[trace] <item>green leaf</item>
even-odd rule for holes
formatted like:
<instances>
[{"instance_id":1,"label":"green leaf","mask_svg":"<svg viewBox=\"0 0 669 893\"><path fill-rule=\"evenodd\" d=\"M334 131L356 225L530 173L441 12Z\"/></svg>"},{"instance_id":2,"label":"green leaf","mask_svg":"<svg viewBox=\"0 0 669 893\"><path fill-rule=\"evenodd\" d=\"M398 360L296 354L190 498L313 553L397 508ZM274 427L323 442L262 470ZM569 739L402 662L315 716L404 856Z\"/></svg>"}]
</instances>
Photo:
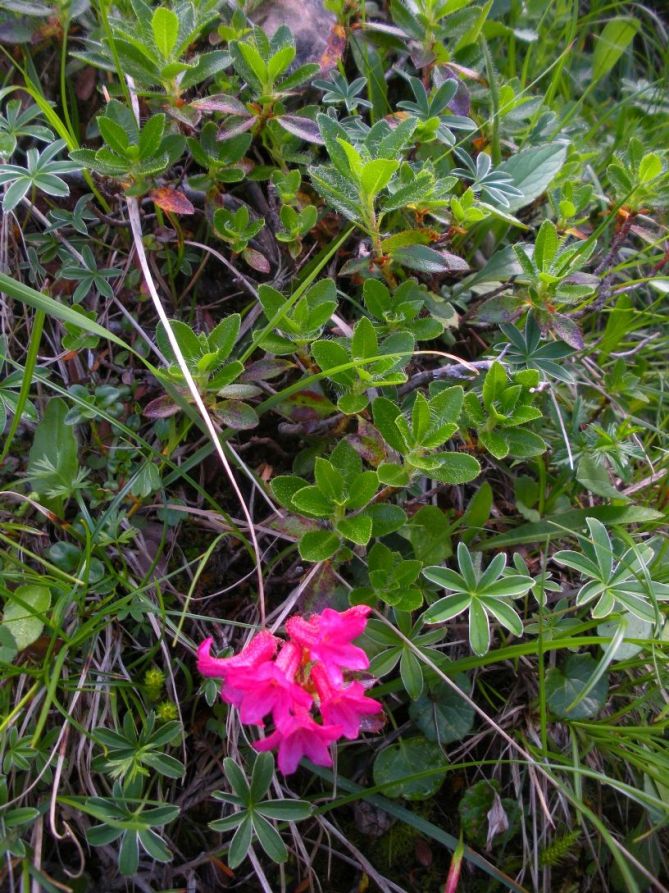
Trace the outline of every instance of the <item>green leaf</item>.
<instances>
[{"instance_id":1,"label":"green leaf","mask_svg":"<svg viewBox=\"0 0 669 893\"><path fill-rule=\"evenodd\" d=\"M104 116L100 116L96 119L102 137L107 145L115 152L124 157L126 156L129 145L128 135L125 129L119 124L111 118Z\"/></svg>"},{"instance_id":2,"label":"green leaf","mask_svg":"<svg viewBox=\"0 0 669 893\"><path fill-rule=\"evenodd\" d=\"M325 372L332 368L344 365L350 362L350 358L346 350L338 343L331 341L321 340L314 343L311 348L312 355L315 360L321 369ZM332 380L342 385L352 384L355 380L355 376L351 369L346 371L338 372L331 375Z\"/></svg>"},{"instance_id":3,"label":"green leaf","mask_svg":"<svg viewBox=\"0 0 669 893\"><path fill-rule=\"evenodd\" d=\"M366 163L363 167L360 176L362 188L370 198L374 197L387 186L399 165L399 161L380 158Z\"/></svg>"},{"instance_id":4,"label":"green leaf","mask_svg":"<svg viewBox=\"0 0 669 893\"><path fill-rule=\"evenodd\" d=\"M306 561L318 562L326 560L332 557L338 551L340 544L339 537L334 533L330 531L321 530L319 531L311 531L305 534L302 537L299 543L299 552L302 559Z\"/></svg>"},{"instance_id":5,"label":"green leaf","mask_svg":"<svg viewBox=\"0 0 669 893\"><path fill-rule=\"evenodd\" d=\"M275 863L282 863L286 861L288 857L288 851L280 835L267 819L260 815L255 813L253 817L253 827L260 843L267 856Z\"/></svg>"},{"instance_id":6,"label":"green leaf","mask_svg":"<svg viewBox=\"0 0 669 893\"><path fill-rule=\"evenodd\" d=\"M473 8L472 12L477 12L476 16L469 26L459 38L455 48L456 52L476 42L486 21L489 12L493 5L494 0L490 0L482 6ZM460 4L456 3L456 6Z\"/></svg>"},{"instance_id":7,"label":"green leaf","mask_svg":"<svg viewBox=\"0 0 669 893\"><path fill-rule=\"evenodd\" d=\"M278 501L283 505L289 507L293 508L292 498L294 494L308 485L307 481L303 478L293 475L279 475L272 480L270 485L272 492Z\"/></svg>"},{"instance_id":8,"label":"green leaf","mask_svg":"<svg viewBox=\"0 0 669 893\"><path fill-rule=\"evenodd\" d=\"M51 602L51 593L48 587L38 584L28 583L20 586L10 595L5 604L2 624L2 628L10 633L17 650L22 651L38 639L44 629L44 620L38 615L43 615L49 609Z\"/></svg>"},{"instance_id":9,"label":"green leaf","mask_svg":"<svg viewBox=\"0 0 669 893\"><path fill-rule=\"evenodd\" d=\"M140 133L138 144L139 150L139 156L141 160L152 161L155 159L155 166L151 166L145 169L147 173L162 170L166 164L167 156L165 156L165 161L159 150L162 142L166 123L166 116L162 113L154 114L147 120Z\"/></svg>"},{"instance_id":10,"label":"green leaf","mask_svg":"<svg viewBox=\"0 0 669 893\"><path fill-rule=\"evenodd\" d=\"M223 768L227 779L234 793L245 803L249 803L250 799L250 788L244 772L232 758L226 757L223 761Z\"/></svg>"},{"instance_id":11,"label":"green leaf","mask_svg":"<svg viewBox=\"0 0 669 893\"><path fill-rule=\"evenodd\" d=\"M411 473L409 468L395 463L384 462L379 465L377 472L380 483L388 486L397 487L405 487L411 482Z\"/></svg>"},{"instance_id":12,"label":"green leaf","mask_svg":"<svg viewBox=\"0 0 669 893\"><path fill-rule=\"evenodd\" d=\"M170 328L189 368L195 369L197 362L204 352L203 344L198 336L187 324L177 320L169 320ZM176 355L172 347L165 328L159 321L156 331L156 343L163 354L171 363L176 363Z\"/></svg>"},{"instance_id":13,"label":"green leaf","mask_svg":"<svg viewBox=\"0 0 669 893\"><path fill-rule=\"evenodd\" d=\"M496 430L490 431L478 431L478 437L480 442L485 448L489 452L497 459L504 459L509 453L509 446L505 431Z\"/></svg>"},{"instance_id":14,"label":"green leaf","mask_svg":"<svg viewBox=\"0 0 669 893\"><path fill-rule=\"evenodd\" d=\"M337 409L342 413L346 415L355 415L364 411L368 404L368 399L366 395L362 394L343 394L337 401Z\"/></svg>"},{"instance_id":15,"label":"green leaf","mask_svg":"<svg viewBox=\"0 0 669 893\"><path fill-rule=\"evenodd\" d=\"M593 56L592 79L592 85L598 83L604 76L610 72L639 30L640 22L636 19L629 17L617 17L608 21L601 34L597 39Z\"/></svg>"},{"instance_id":16,"label":"green leaf","mask_svg":"<svg viewBox=\"0 0 669 893\"><path fill-rule=\"evenodd\" d=\"M435 458L439 464L428 472L430 477L441 482L451 484L462 484L474 480L480 473L481 467L477 459L465 453L454 453L439 453Z\"/></svg>"},{"instance_id":17,"label":"green leaf","mask_svg":"<svg viewBox=\"0 0 669 893\"><path fill-rule=\"evenodd\" d=\"M418 510L411 518L403 534L411 542L415 558L426 564L437 564L452 554L448 517L437 506L427 505Z\"/></svg>"},{"instance_id":18,"label":"green leaf","mask_svg":"<svg viewBox=\"0 0 669 893\"><path fill-rule=\"evenodd\" d=\"M516 211L530 203L543 194L562 167L566 159L567 149L566 143L551 143L547 145L525 149L513 155L497 169L513 177L513 185L522 192L522 197L508 196L511 211Z\"/></svg>"},{"instance_id":19,"label":"green leaf","mask_svg":"<svg viewBox=\"0 0 669 893\"><path fill-rule=\"evenodd\" d=\"M354 222L359 223L362 219L362 212L357 189L350 180L337 169L325 166L316 166L309 169L312 182L317 191L339 212Z\"/></svg>"},{"instance_id":20,"label":"green leaf","mask_svg":"<svg viewBox=\"0 0 669 893\"><path fill-rule=\"evenodd\" d=\"M151 20L151 28L156 46L163 59L169 59L176 44L179 33L179 17L171 9L167 9L163 6L159 6L155 11Z\"/></svg>"},{"instance_id":21,"label":"green leaf","mask_svg":"<svg viewBox=\"0 0 669 893\"><path fill-rule=\"evenodd\" d=\"M472 707L445 682L441 682L409 706L410 717L427 739L445 745L463 740L470 732L474 723L475 713ZM465 674L457 674L453 680L463 692L467 692L471 686Z\"/></svg>"},{"instance_id":22,"label":"green leaf","mask_svg":"<svg viewBox=\"0 0 669 893\"><path fill-rule=\"evenodd\" d=\"M463 540L468 543L476 534L478 530L483 528L490 516L493 503L493 493L492 488L488 482L484 481L478 488L471 498L463 515L459 521L459 525L463 530Z\"/></svg>"},{"instance_id":23,"label":"green leaf","mask_svg":"<svg viewBox=\"0 0 669 893\"><path fill-rule=\"evenodd\" d=\"M318 486L310 485L294 493L291 501L293 506L299 511L317 518L328 518L334 511L333 500L324 494Z\"/></svg>"},{"instance_id":24,"label":"green leaf","mask_svg":"<svg viewBox=\"0 0 669 893\"><path fill-rule=\"evenodd\" d=\"M394 421L401 415L401 410L394 402L387 398L383 397L377 397L372 404L372 408L374 423L385 441L391 448L403 455L408 449L408 446Z\"/></svg>"},{"instance_id":25,"label":"green leaf","mask_svg":"<svg viewBox=\"0 0 669 893\"><path fill-rule=\"evenodd\" d=\"M546 683L547 703L552 712L559 718L579 720L595 717L603 707L608 695L608 679L606 675L601 676L585 697L570 711L566 710L590 682L590 678L597 672L598 664L590 654L572 654L567 659L563 668L552 668L547 672Z\"/></svg>"},{"instance_id":26,"label":"green leaf","mask_svg":"<svg viewBox=\"0 0 669 893\"><path fill-rule=\"evenodd\" d=\"M13 154L17 143L16 138L13 134L2 132L0 132L0 157L7 159Z\"/></svg>"},{"instance_id":27,"label":"green leaf","mask_svg":"<svg viewBox=\"0 0 669 893\"><path fill-rule=\"evenodd\" d=\"M251 844L253 828L251 817L247 815L240 823L230 845L228 855L228 864L230 868L235 869L243 862L246 857Z\"/></svg>"},{"instance_id":28,"label":"green leaf","mask_svg":"<svg viewBox=\"0 0 669 893\"><path fill-rule=\"evenodd\" d=\"M235 313L223 319L212 331L208 337L209 347L218 352L218 360L221 361L228 358L237 340L239 333L241 318L239 314Z\"/></svg>"},{"instance_id":29,"label":"green leaf","mask_svg":"<svg viewBox=\"0 0 669 893\"><path fill-rule=\"evenodd\" d=\"M175 779L183 777L185 770L184 764L179 760L169 755L161 753L146 753L143 758L143 762L149 767L154 769L164 776Z\"/></svg>"},{"instance_id":30,"label":"green leaf","mask_svg":"<svg viewBox=\"0 0 669 893\"><path fill-rule=\"evenodd\" d=\"M393 252L393 260L404 267L424 273L441 273L446 272L451 268L448 260L438 251L425 245L416 244L399 248Z\"/></svg>"},{"instance_id":31,"label":"green leaf","mask_svg":"<svg viewBox=\"0 0 669 893\"><path fill-rule=\"evenodd\" d=\"M465 592L458 592L440 599L428 608L423 615L423 621L430 624L434 623L445 622L460 614L469 607L471 596ZM448 586L448 578L443 572L448 569L436 568L428 568L423 572L426 578L442 586Z\"/></svg>"},{"instance_id":32,"label":"green leaf","mask_svg":"<svg viewBox=\"0 0 669 893\"><path fill-rule=\"evenodd\" d=\"M546 450L546 444L540 436L530 431L519 428L512 428L505 430L504 435L509 448L509 455L518 458L529 458L543 454Z\"/></svg>"},{"instance_id":33,"label":"green leaf","mask_svg":"<svg viewBox=\"0 0 669 893\"><path fill-rule=\"evenodd\" d=\"M122 838L118 858L118 863L119 871L122 876L129 877L136 874L139 864L139 847L138 834L133 830L126 830Z\"/></svg>"},{"instance_id":34,"label":"green leaf","mask_svg":"<svg viewBox=\"0 0 669 893\"><path fill-rule=\"evenodd\" d=\"M414 700L418 698L422 691L424 682L421 664L417 657L412 651L405 647L403 648L400 662L400 676L405 689L410 698Z\"/></svg>"},{"instance_id":35,"label":"green leaf","mask_svg":"<svg viewBox=\"0 0 669 893\"><path fill-rule=\"evenodd\" d=\"M154 831L150 829L145 829L138 832L139 840L143 848L151 858L159 862L166 863L171 861L173 857L172 852L161 837Z\"/></svg>"},{"instance_id":36,"label":"green leaf","mask_svg":"<svg viewBox=\"0 0 669 893\"><path fill-rule=\"evenodd\" d=\"M382 537L399 530L407 522L407 515L401 507L396 505L384 503L377 503L367 507L365 514L372 519L372 535L377 538Z\"/></svg>"},{"instance_id":37,"label":"green leaf","mask_svg":"<svg viewBox=\"0 0 669 893\"><path fill-rule=\"evenodd\" d=\"M340 471L329 462L321 457L316 457L314 468L314 473L316 485L323 496L330 502L338 502L343 500L345 492L345 481L343 476Z\"/></svg>"},{"instance_id":38,"label":"green leaf","mask_svg":"<svg viewBox=\"0 0 669 893\"><path fill-rule=\"evenodd\" d=\"M268 73L267 66L256 48L248 43L240 42L235 44L231 45L231 50L237 50L250 70L257 80L258 86L262 88L267 78Z\"/></svg>"},{"instance_id":39,"label":"green leaf","mask_svg":"<svg viewBox=\"0 0 669 893\"><path fill-rule=\"evenodd\" d=\"M559 245L558 234L555 225L549 220L545 220L542 224L536 238L534 250L534 260L539 270L548 271L553 260L557 252Z\"/></svg>"},{"instance_id":40,"label":"green leaf","mask_svg":"<svg viewBox=\"0 0 669 893\"><path fill-rule=\"evenodd\" d=\"M336 526L337 531L344 537L359 545L367 545L372 535L372 519L365 514L360 514L356 516L348 516L339 521Z\"/></svg>"},{"instance_id":41,"label":"green leaf","mask_svg":"<svg viewBox=\"0 0 669 893\"><path fill-rule=\"evenodd\" d=\"M270 80L275 81L278 76L285 71L292 62L295 57L296 51L294 46L288 45L283 47L269 59L267 66L267 70Z\"/></svg>"},{"instance_id":42,"label":"green leaf","mask_svg":"<svg viewBox=\"0 0 669 893\"><path fill-rule=\"evenodd\" d=\"M622 621L625 625L623 640L618 644L613 653L612 660L617 661L627 660L642 651L644 646L627 640L644 640L653 641L653 623L642 619L632 614L627 613L600 624L597 628L597 634L602 637L613 638L620 628Z\"/></svg>"},{"instance_id":43,"label":"green leaf","mask_svg":"<svg viewBox=\"0 0 669 893\"><path fill-rule=\"evenodd\" d=\"M369 470L356 475L349 483L350 492L346 502L346 505L349 510L364 509L374 496L378 488L378 477L376 472Z\"/></svg>"},{"instance_id":44,"label":"green leaf","mask_svg":"<svg viewBox=\"0 0 669 893\"><path fill-rule=\"evenodd\" d=\"M32 479L32 486L38 493L47 495L50 490L60 486L66 486L75 480L79 468L78 457L78 447L73 428L64 422L69 408L62 398L54 397L49 400L43 418L37 427L29 455L28 474ZM39 474L39 463L44 460L48 460L54 470L48 474Z\"/></svg>"},{"instance_id":45,"label":"green leaf","mask_svg":"<svg viewBox=\"0 0 669 893\"><path fill-rule=\"evenodd\" d=\"M443 783L447 770L447 765L441 748L436 744L428 741L421 736L397 742L381 751L375 758L373 769L374 785L384 785L383 795L393 798L403 797L408 800L425 800L434 795ZM422 771L435 769L423 778L416 778Z\"/></svg>"},{"instance_id":46,"label":"green leaf","mask_svg":"<svg viewBox=\"0 0 669 893\"><path fill-rule=\"evenodd\" d=\"M356 326L351 341L351 354L354 359L375 357L379 352L378 341L374 327L369 318L362 316Z\"/></svg>"},{"instance_id":47,"label":"green leaf","mask_svg":"<svg viewBox=\"0 0 669 893\"><path fill-rule=\"evenodd\" d=\"M606 498L626 499L612 484L609 473L603 463L590 454L585 453L580 459L577 466L576 479L589 491Z\"/></svg>"},{"instance_id":48,"label":"green leaf","mask_svg":"<svg viewBox=\"0 0 669 893\"><path fill-rule=\"evenodd\" d=\"M490 631L488 617L484 609L478 599L472 599L469 610L469 640L471 648L475 655L480 656L486 654L490 646Z\"/></svg>"},{"instance_id":49,"label":"green leaf","mask_svg":"<svg viewBox=\"0 0 669 893\"><path fill-rule=\"evenodd\" d=\"M9 629L0 622L0 663L11 663L17 655L18 649L15 641Z\"/></svg>"},{"instance_id":50,"label":"green leaf","mask_svg":"<svg viewBox=\"0 0 669 893\"><path fill-rule=\"evenodd\" d=\"M306 818L312 813L312 805L308 801L287 799L285 800L277 800L267 801L257 804L255 811L268 818L284 821L298 821Z\"/></svg>"}]
</instances>

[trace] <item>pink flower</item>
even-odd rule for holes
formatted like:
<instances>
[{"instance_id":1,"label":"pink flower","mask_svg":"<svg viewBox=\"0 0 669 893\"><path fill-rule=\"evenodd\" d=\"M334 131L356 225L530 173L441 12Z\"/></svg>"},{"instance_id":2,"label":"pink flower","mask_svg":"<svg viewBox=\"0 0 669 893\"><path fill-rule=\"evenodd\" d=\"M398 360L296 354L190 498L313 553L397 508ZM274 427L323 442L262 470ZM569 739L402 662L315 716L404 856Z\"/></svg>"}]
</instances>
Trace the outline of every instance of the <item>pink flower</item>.
<instances>
[{"instance_id":1,"label":"pink flower","mask_svg":"<svg viewBox=\"0 0 669 893\"><path fill-rule=\"evenodd\" d=\"M329 750L329 745L341 736L341 728L337 726L318 725L308 713L304 712L294 716L290 716L269 736L254 743L254 749L261 751L272 750L278 746L278 767L285 776L295 772L302 757L307 756L313 763L323 766L332 766L332 759Z\"/></svg>"},{"instance_id":2,"label":"pink flower","mask_svg":"<svg viewBox=\"0 0 669 893\"><path fill-rule=\"evenodd\" d=\"M313 702L312 696L294 681L295 674L300 665L301 653L299 648L292 643L286 641L275 661L267 661L252 668L244 667L229 669L222 692L223 700L240 707L240 718L243 723L262 725L264 717L271 712L276 725L288 720L293 713L308 711Z\"/></svg>"},{"instance_id":3,"label":"pink flower","mask_svg":"<svg viewBox=\"0 0 669 893\"><path fill-rule=\"evenodd\" d=\"M211 656L212 639L208 638L198 648L197 664L201 674L222 680L221 696L224 701L238 708L241 723L263 726L268 713L273 717L274 731L253 746L260 751L278 749L278 768L285 774L293 773L304 755L318 765L331 766L330 745L341 737L355 739L366 722L366 717L383 712L381 703L365 695L365 686L359 681L344 681L344 671L368 669L369 661L364 651L352 643L365 629L370 607L357 606L343 612L326 609L307 620L296 615L286 623L289 640L283 641L277 655L280 640L267 631L258 632L239 654L228 658L215 658Z\"/></svg>"},{"instance_id":4,"label":"pink flower","mask_svg":"<svg viewBox=\"0 0 669 893\"><path fill-rule=\"evenodd\" d=\"M211 637L204 640L198 648L197 657L197 667L199 672L205 676L223 679L221 695L226 702L239 706L243 693L227 683L232 674L241 670L252 671L269 662L275 654L278 642L277 638L267 631L261 631L251 639L239 654L226 658L215 658L210 655L213 640Z\"/></svg>"},{"instance_id":5,"label":"pink flower","mask_svg":"<svg viewBox=\"0 0 669 893\"><path fill-rule=\"evenodd\" d=\"M307 650L312 661L320 661L335 685L341 685L343 681L342 670L363 670L368 668L369 661L364 651L360 648L351 644L352 640L361 635L365 628L370 610L369 606L359 605L342 612L327 608L319 615L313 615L309 621L297 616L289 619L286 625L286 629L291 639Z\"/></svg>"},{"instance_id":6,"label":"pink flower","mask_svg":"<svg viewBox=\"0 0 669 893\"><path fill-rule=\"evenodd\" d=\"M363 716L375 714L381 712L383 708L380 702L366 696L364 687L359 681L354 681L344 688L333 687L326 673L320 664L316 664L312 669L311 673L320 701L320 710L325 723L341 726L343 737L352 740L356 739L359 735Z\"/></svg>"},{"instance_id":7,"label":"pink flower","mask_svg":"<svg viewBox=\"0 0 669 893\"><path fill-rule=\"evenodd\" d=\"M200 644L197 653L197 669L203 676L225 679L230 668L252 668L272 658L276 652L278 643L277 637L266 631L261 631L251 639L239 654L226 658L215 658L211 656L211 649L213 642L213 638L209 637Z\"/></svg>"}]
</instances>

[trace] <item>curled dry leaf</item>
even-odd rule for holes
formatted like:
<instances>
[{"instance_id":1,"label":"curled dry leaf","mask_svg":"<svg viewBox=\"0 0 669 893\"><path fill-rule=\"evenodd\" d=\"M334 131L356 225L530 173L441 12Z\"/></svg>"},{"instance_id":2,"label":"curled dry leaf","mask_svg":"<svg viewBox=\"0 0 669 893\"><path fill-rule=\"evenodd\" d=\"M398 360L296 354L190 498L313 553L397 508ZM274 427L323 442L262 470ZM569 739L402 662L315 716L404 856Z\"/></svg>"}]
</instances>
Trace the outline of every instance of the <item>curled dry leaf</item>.
<instances>
[{"instance_id":1,"label":"curled dry leaf","mask_svg":"<svg viewBox=\"0 0 669 893\"><path fill-rule=\"evenodd\" d=\"M191 215L195 213L195 208L186 195L179 190L174 189L170 187L160 187L151 191L150 196L154 203L163 210L171 213L183 215Z\"/></svg>"},{"instance_id":2,"label":"curled dry leaf","mask_svg":"<svg viewBox=\"0 0 669 893\"><path fill-rule=\"evenodd\" d=\"M327 45L319 60L320 69L322 73L327 73L338 64L341 59L346 48L346 31L342 25L335 23L330 32L328 38Z\"/></svg>"}]
</instances>

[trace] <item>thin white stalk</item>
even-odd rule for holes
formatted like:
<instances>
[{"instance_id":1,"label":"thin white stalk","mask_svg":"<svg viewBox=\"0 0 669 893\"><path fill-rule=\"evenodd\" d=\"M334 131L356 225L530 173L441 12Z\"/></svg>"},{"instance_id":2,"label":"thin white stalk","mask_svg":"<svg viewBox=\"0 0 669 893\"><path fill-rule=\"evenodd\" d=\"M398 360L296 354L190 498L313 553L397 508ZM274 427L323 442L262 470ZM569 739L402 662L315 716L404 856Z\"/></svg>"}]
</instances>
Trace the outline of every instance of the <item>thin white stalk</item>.
<instances>
[{"instance_id":1,"label":"thin white stalk","mask_svg":"<svg viewBox=\"0 0 669 893\"><path fill-rule=\"evenodd\" d=\"M248 851L247 855L254 869L257 878L263 890L263 893L275 893L272 888L252 847Z\"/></svg>"},{"instance_id":2,"label":"thin white stalk","mask_svg":"<svg viewBox=\"0 0 669 893\"><path fill-rule=\"evenodd\" d=\"M562 416L553 388L549 387L549 393L554 406L565 445L568 456L569 466L572 471L574 468L574 461L569 439L566 430Z\"/></svg>"},{"instance_id":3,"label":"thin white stalk","mask_svg":"<svg viewBox=\"0 0 669 893\"><path fill-rule=\"evenodd\" d=\"M247 524L256 560L256 566L260 622L263 626L265 622L265 602L261 555L255 531L254 523L223 448L216 429L197 387L175 336L155 285L143 244L141 222L137 198L126 196L130 224L136 251L147 287L158 316L164 327L171 347L195 404L203 420L208 433L240 505ZM127 77L128 84L133 110L138 126L140 125L140 115L139 104L132 77Z\"/></svg>"},{"instance_id":4,"label":"thin white stalk","mask_svg":"<svg viewBox=\"0 0 669 893\"><path fill-rule=\"evenodd\" d=\"M129 221L138 258L145 282L158 316L168 337L169 342L194 403L205 425L214 447L241 507L248 529L256 559L260 621L264 625L265 615L264 582L262 572L261 555L254 527L254 523L226 455L212 419L204 403L175 336L155 285L143 244L141 223L138 204L136 198L128 196L127 201Z\"/></svg>"}]
</instances>

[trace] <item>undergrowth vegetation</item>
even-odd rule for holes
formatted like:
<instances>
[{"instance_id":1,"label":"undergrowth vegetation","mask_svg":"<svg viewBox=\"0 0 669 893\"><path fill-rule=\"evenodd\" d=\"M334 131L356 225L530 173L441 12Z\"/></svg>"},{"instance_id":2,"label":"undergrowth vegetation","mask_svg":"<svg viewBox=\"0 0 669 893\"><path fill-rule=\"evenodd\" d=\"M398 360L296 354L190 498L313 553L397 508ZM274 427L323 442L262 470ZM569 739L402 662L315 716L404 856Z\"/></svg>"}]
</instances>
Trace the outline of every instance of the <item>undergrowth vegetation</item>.
<instances>
[{"instance_id":1,"label":"undergrowth vegetation","mask_svg":"<svg viewBox=\"0 0 669 893\"><path fill-rule=\"evenodd\" d=\"M565 0L331 0L259 4L208 0L5 0L0 6L0 513L0 888L15 893L112 890L385 891L666 891L669 880L669 558L664 530L668 496L667 297L669 290L669 57L661 4ZM278 730L261 727L271 710Z\"/></svg>"}]
</instances>

